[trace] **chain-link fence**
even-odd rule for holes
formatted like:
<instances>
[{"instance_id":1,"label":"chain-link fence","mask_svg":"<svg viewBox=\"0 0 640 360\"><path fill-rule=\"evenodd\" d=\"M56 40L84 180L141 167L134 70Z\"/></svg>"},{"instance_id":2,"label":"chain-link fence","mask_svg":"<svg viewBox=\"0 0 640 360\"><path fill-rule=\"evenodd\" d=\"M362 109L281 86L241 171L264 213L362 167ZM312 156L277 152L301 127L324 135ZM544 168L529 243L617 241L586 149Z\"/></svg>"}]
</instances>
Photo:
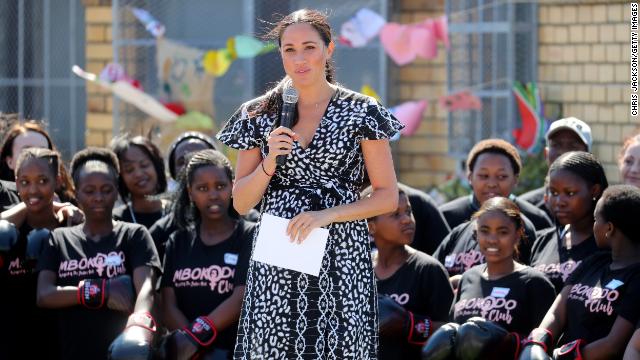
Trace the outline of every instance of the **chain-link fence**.
<instances>
[{"instance_id":1,"label":"chain-link fence","mask_svg":"<svg viewBox=\"0 0 640 360\"><path fill-rule=\"evenodd\" d=\"M535 1L529 2L469 0L447 0L446 4L451 42L451 50L448 54L447 79L448 91L453 92L457 90L469 89L481 99L482 111L450 112L448 116L449 124L449 153L458 158L464 159L473 145L481 139L496 137L513 141L512 129L519 127L519 116L511 88L516 80L524 83L536 80L537 54L537 5Z\"/></svg>"},{"instance_id":2,"label":"chain-link fence","mask_svg":"<svg viewBox=\"0 0 640 360\"><path fill-rule=\"evenodd\" d=\"M21 119L35 119L44 121L57 146L66 158L84 146L84 126L86 107L86 98L83 80L75 78L70 69L73 64L84 65L84 57L85 51L84 10L80 0L1 0L0 5L0 73L0 113L17 113Z\"/></svg>"},{"instance_id":3,"label":"chain-link fence","mask_svg":"<svg viewBox=\"0 0 640 360\"><path fill-rule=\"evenodd\" d=\"M188 76L184 73L189 50L178 46L185 46L201 50L217 49L226 47L228 38L238 35L250 35L258 37L264 34L274 19L274 14L286 14L295 9L306 7L327 10L335 36L341 25L363 7L367 7L387 17L387 0L363 0L345 1L339 0L317 1L292 0L288 1L248 0L217 2L202 0L191 0L187 3L179 0L154 1L150 0L113 0L113 32L114 60L123 66L129 75L140 82L145 91L164 101L175 101L176 92L184 92L183 87L176 87L174 80ZM241 103L261 94L284 75L279 54L273 52L250 59L236 59L224 75L207 80L212 89L200 88L192 83L192 87L199 89L195 95L189 88L190 95L199 97L198 104L191 106L212 117L215 125L214 133ZM357 90L365 84L372 86L384 99L386 95L387 58L377 38L365 47L356 49L337 44L335 55L338 81L348 87ZM137 110L120 102L114 109L114 132L127 131L141 133L149 131L149 119ZM166 27L165 39L158 41L145 31L144 27L132 15L132 7L145 9ZM158 125L155 133L162 138L157 140L163 147L170 141L163 132L163 125ZM182 53L185 58L178 61L165 56L167 52ZM195 71L202 71L202 64L196 62ZM172 139L176 129L167 131Z\"/></svg>"}]
</instances>

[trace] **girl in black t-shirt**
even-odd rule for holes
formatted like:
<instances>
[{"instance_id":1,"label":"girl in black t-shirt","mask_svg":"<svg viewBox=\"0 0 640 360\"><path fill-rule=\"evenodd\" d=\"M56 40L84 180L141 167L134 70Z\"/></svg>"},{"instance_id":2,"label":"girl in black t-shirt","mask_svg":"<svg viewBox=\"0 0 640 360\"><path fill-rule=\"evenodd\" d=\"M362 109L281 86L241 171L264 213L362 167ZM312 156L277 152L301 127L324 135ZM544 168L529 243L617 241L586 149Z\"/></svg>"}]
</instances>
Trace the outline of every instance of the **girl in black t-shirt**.
<instances>
[{"instance_id":1,"label":"girl in black t-shirt","mask_svg":"<svg viewBox=\"0 0 640 360\"><path fill-rule=\"evenodd\" d=\"M566 153L555 160L549 168L548 177L548 191L545 197L549 208L556 219L557 227L541 231L533 245L530 265L536 269L542 271L554 285L558 293L562 290L564 283L575 269L583 260L598 250L593 233L593 213L596 203L603 191L607 188L608 184L603 167L593 155L587 152L575 151Z\"/></svg>"},{"instance_id":2,"label":"girl in black t-shirt","mask_svg":"<svg viewBox=\"0 0 640 360\"><path fill-rule=\"evenodd\" d=\"M76 189L76 198L85 215L85 222L77 226L54 230L38 262L38 277L37 302L40 307L57 309L58 339L62 359L106 359L109 351L113 359L119 359L124 353L144 359L151 351L151 345L155 331L155 322L150 312L153 305L153 287L155 275L160 265L154 245L146 229L140 225L112 220L112 211L117 195L118 164L115 155L107 149L88 148L79 152L72 159L71 170Z\"/></svg>"},{"instance_id":3,"label":"girl in black t-shirt","mask_svg":"<svg viewBox=\"0 0 640 360\"><path fill-rule=\"evenodd\" d=\"M552 223L545 213L528 202L520 200L511 194L517 184L518 179L522 166L520 157L516 148L504 140L498 139L487 139L476 143L468 155L467 162L468 179L473 191L470 195L459 198L440 206L441 211L452 229L451 233L444 239L433 254L445 267L451 277L452 286L456 287L461 274L472 266L484 263L476 241L473 235L475 226L469 222L472 216L486 200L497 196L508 197L517 205L524 220L527 237L519 245L519 261L525 264L529 263L531 247L535 238L535 231L551 227Z\"/></svg>"},{"instance_id":4,"label":"girl in black t-shirt","mask_svg":"<svg viewBox=\"0 0 640 360\"><path fill-rule=\"evenodd\" d=\"M595 359L612 359L621 357L640 317L640 230L637 223L640 210L640 189L626 185L610 186L598 201L595 210L594 234L598 248L611 248L611 251L599 252L584 260L568 279L564 287L538 328L530 334L530 340L523 351L521 359L535 358L545 352L551 353L554 346L562 345L553 352L555 358L562 359L584 358Z\"/></svg>"},{"instance_id":5,"label":"girl in black t-shirt","mask_svg":"<svg viewBox=\"0 0 640 360\"><path fill-rule=\"evenodd\" d=\"M456 358L472 359L513 359L517 354L520 338L536 326L542 318L555 297L553 286L542 273L514 260L518 244L524 236L524 226L518 206L508 198L496 197L486 200L479 211L474 214L475 229L480 250L487 263L475 266L462 275L451 312L451 320L461 326L454 332ZM440 336L444 332L451 332L452 326L446 325L428 342L423 353L423 358L429 358L447 346L447 337Z\"/></svg>"},{"instance_id":6,"label":"girl in black t-shirt","mask_svg":"<svg viewBox=\"0 0 640 360\"><path fill-rule=\"evenodd\" d=\"M460 282L452 312L452 321L461 324L476 315L498 324L507 330L522 334L526 334L538 324L553 301L555 294L553 287L543 274L514 260L518 244L524 236L524 228L517 205L505 198L497 197L486 201L475 215L477 237L480 249L486 260L485 264L477 265L464 273Z\"/></svg>"},{"instance_id":7,"label":"girl in black t-shirt","mask_svg":"<svg viewBox=\"0 0 640 360\"><path fill-rule=\"evenodd\" d=\"M57 152L42 148L29 148L22 151L16 162L16 186L21 199L25 206L24 221L14 223L18 229L18 240L8 252L0 254L0 294L0 316L8 326L0 326L0 358L5 359L38 358L57 358L57 353L52 346L56 344L48 334L53 328L53 319L51 311L39 309L36 305L36 296L37 274L35 269L42 245L48 241L49 231L61 226L54 207L53 202L57 186L60 157ZM40 346L25 346L25 334L41 339ZM34 323L41 325L34 328Z\"/></svg>"},{"instance_id":8,"label":"girl in black t-shirt","mask_svg":"<svg viewBox=\"0 0 640 360\"><path fill-rule=\"evenodd\" d=\"M446 321L453 298L453 294L446 271L442 265L432 257L409 246L413 242L416 226L408 196L400 187L398 207L395 211L368 219L369 231L375 242L377 250L374 254L373 260L377 281L378 294L382 296L379 300L380 314L380 346L378 355L379 359L420 359L420 348L434 331ZM371 193L370 187L364 191L362 198Z\"/></svg>"},{"instance_id":9,"label":"girl in black t-shirt","mask_svg":"<svg viewBox=\"0 0 640 360\"><path fill-rule=\"evenodd\" d=\"M163 158L157 146L148 139L141 136L132 137L124 136L113 139L111 147L118 159L120 168L119 181L119 190L122 200L125 204L114 209L113 214L115 219L143 225L148 229L157 221L167 213L171 205L166 201L156 197L166 191L167 183Z\"/></svg>"},{"instance_id":10,"label":"girl in black t-shirt","mask_svg":"<svg viewBox=\"0 0 640 360\"><path fill-rule=\"evenodd\" d=\"M178 351L183 359L199 353L215 354L232 358L238 321L244 293L250 246L254 226L240 218L231 205L231 195L233 180L233 170L229 161L223 154L215 150L203 150L193 154L186 166L180 183L174 208L175 218L180 229L171 235L165 250L164 271L161 281L163 304L163 322L173 332L165 338L162 348L170 359Z\"/></svg>"}]
</instances>

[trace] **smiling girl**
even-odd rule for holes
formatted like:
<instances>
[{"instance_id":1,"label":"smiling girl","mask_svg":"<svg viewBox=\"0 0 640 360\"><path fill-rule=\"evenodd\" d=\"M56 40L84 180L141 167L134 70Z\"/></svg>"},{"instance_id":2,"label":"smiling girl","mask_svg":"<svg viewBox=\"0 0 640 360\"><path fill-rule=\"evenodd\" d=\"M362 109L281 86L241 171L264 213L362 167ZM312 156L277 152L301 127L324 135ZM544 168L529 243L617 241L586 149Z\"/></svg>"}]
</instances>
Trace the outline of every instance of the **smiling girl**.
<instances>
[{"instance_id":1,"label":"smiling girl","mask_svg":"<svg viewBox=\"0 0 640 360\"><path fill-rule=\"evenodd\" d=\"M55 341L47 334L54 326L52 312L36 308L36 297L37 275L35 269L41 249L48 240L50 231L62 225L57 217L53 202L59 177L58 173L60 157L57 152L41 148L29 148L22 151L16 162L16 185L20 197L26 206L25 220L18 227L19 236L17 242L8 253L2 254L0 265L1 293L6 295L0 297L1 316L11 327L0 327L0 358L14 359L23 358L56 358ZM41 347L24 347L19 345L24 333L29 333L42 339ZM31 326L35 323L41 324L35 329Z\"/></svg>"},{"instance_id":2,"label":"smiling girl","mask_svg":"<svg viewBox=\"0 0 640 360\"><path fill-rule=\"evenodd\" d=\"M163 158L158 148L148 139L141 136L131 137L123 136L113 140L111 146L119 161L120 170L119 185L120 195L125 204L113 210L114 219L141 224L148 229L164 215L168 212L170 205L168 201L159 199L153 196L163 193L166 189L167 183Z\"/></svg>"}]
</instances>

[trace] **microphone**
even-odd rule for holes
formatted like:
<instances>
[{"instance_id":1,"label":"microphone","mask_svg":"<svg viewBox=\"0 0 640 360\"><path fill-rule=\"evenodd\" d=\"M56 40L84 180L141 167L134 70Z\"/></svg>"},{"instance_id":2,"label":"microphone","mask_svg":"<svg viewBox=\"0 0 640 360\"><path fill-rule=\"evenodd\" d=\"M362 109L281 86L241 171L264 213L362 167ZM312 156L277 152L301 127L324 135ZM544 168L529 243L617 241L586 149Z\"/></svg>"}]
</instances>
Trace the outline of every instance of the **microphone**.
<instances>
[{"instance_id":1,"label":"microphone","mask_svg":"<svg viewBox=\"0 0 640 360\"><path fill-rule=\"evenodd\" d=\"M284 90L282 96L283 100L283 104L282 109L280 120L280 125L289 128L293 126L295 107L298 100L298 92L294 87L289 84ZM282 166L286 161L286 155L278 155L276 159L277 166Z\"/></svg>"}]
</instances>

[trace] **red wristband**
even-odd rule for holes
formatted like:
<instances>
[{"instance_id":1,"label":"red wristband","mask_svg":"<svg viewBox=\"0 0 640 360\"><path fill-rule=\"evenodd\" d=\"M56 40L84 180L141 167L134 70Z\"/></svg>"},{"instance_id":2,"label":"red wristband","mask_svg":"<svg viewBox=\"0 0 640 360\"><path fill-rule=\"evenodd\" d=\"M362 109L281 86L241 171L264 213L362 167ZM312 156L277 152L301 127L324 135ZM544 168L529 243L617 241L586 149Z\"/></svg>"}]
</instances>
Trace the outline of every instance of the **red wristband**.
<instances>
[{"instance_id":1,"label":"red wristband","mask_svg":"<svg viewBox=\"0 0 640 360\"><path fill-rule=\"evenodd\" d=\"M191 338L196 344L202 347L208 347L213 343L217 336L217 330L214 324L208 317L204 316L200 316L193 321L190 325L183 328L183 329Z\"/></svg>"}]
</instances>

